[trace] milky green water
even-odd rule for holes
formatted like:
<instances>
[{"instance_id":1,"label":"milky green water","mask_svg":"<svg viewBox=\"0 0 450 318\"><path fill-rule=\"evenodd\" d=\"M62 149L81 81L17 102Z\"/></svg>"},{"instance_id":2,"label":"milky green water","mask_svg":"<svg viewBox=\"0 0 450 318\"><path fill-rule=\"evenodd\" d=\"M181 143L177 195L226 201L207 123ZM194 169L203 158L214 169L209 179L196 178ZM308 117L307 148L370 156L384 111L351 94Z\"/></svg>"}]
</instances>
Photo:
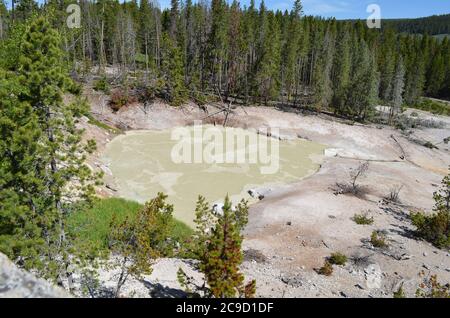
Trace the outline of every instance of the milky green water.
<instances>
[{"instance_id":1,"label":"milky green water","mask_svg":"<svg viewBox=\"0 0 450 318\"><path fill-rule=\"evenodd\" d=\"M248 194L247 190L262 187L271 187L296 181L312 173L317 170L318 164L313 162L313 158L319 158L325 147L319 144L299 139L288 141L279 141L279 156L272 160L279 159L279 168L275 174L261 174L261 168L270 166L260 162L252 165L247 158L246 163L211 163L175 163L172 154L173 148L179 141L171 139L171 131L133 131L115 138L107 145L104 157L105 162L109 167L117 183L119 196L143 203L156 196L157 192L164 192L169 196L168 201L174 205L174 216L192 226L197 197L201 194L211 203L222 202L227 192L235 203L242 198L252 200ZM266 141L270 146L271 138L258 135L258 145ZM248 138L245 149L250 152L253 144ZM235 135L250 133L241 129L234 129ZM195 139L194 143L200 144L205 141ZM276 153L268 146L268 153ZM220 150L214 154L221 155ZM193 128L187 128L191 133ZM215 128L222 131L224 128Z\"/></svg>"}]
</instances>

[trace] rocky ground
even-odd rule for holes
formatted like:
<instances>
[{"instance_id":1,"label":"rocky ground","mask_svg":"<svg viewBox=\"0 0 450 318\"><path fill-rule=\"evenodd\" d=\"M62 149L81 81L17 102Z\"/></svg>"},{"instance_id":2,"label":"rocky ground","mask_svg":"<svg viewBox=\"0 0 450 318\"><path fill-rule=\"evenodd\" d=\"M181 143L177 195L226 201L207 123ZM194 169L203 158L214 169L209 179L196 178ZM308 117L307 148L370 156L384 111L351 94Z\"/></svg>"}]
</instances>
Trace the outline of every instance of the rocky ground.
<instances>
[{"instance_id":1,"label":"rocky ground","mask_svg":"<svg viewBox=\"0 0 450 318\"><path fill-rule=\"evenodd\" d=\"M415 110L414 118L433 120L436 128L409 128L407 133L386 126L353 124L322 115L302 114L289 109L283 110L264 107L236 107L229 121L232 125L247 128L278 127L283 138L304 138L327 145L319 172L305 179L271 190L261 201L251 206L244 244L246 259L242 268L247 277L256 279L258 297L392 297L392 293L402 284L407 296L413 297L421 279L418 275L422 270L427 275L436 274L442 283L450 283L450 254L412 236L412 227L409 220L409 212L415 210L431 211L433 204L432 195L437 189L450 164L449 146L442 141L450 135L450 118ZM157 102L146 109L137 104L126 107L114 114L109 108L104 95L87 90L94 117L108 124L123 129L163 129L190 124L195 120L205 118L205 112L194 105L174 108ZM160 290L177 294L176 270L183 261L165 259L158 262L152 275L140 282L132 280L125 293L130 296L152 296L150 285ZM337 182L346 182L349 178L349 171L364 161L370 162L367 174L359 181L366 190L365 196L338 195L334 189ZM318 275L315 270L322 265L326 257L337 250L350 258L345 266L335 266L331 277ZM104 146L113 136L97 127L84 123L90 137L97 139L100 154ZM373 230L385 231L390 246L386 249L375 249L368 241ZM94 157L90 163L105 171L109 188L104 188L104 195L114 195L113 179L105 166ZM351 219L355 213L366 212L375 219L372 225L358 225ZM398 202L390 202L384 199L397 185L402 187ZM422 145L427 141L437 146L434 150ZM207 113L212 114L217 109L209 105ZM408 110L406 116L414 111Z\"/></svg>"}]
</instances>

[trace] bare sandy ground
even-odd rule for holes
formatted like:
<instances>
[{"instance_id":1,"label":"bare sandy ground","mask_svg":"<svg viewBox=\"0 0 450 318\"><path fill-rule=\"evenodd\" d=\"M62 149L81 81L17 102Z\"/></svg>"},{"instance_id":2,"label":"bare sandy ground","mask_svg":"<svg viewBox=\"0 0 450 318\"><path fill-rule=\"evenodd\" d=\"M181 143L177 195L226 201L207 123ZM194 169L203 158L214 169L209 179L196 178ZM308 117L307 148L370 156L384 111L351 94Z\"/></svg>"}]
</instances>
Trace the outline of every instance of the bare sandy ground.
<instances>
[{"instance_id":1,"label":"bare sandy ground","mask_svg":"<svg viewBox=\"0 0 450 318\"><path fill-rule=\"evenodd\" d=\"M418 111L419 117L426 116L445 122L447 127L436 129L414 129L409 137L390 127L373 125L353 125L317 115L308 115L262 107L235 108L229 121L235 126L246 128L277 127L286 138L304 138L327 145L320 169L317 173L303 180L272 190L263 200L251 206L248 226L245 233L244 249L248 252L242 268L248 278L256 278L259 297L392 297L392 293L402 284L407 296L413 297L421 280L418 275L423 269L427 275L436 274L442 283L450 283L450 255L448 251L439 250L425 242L414 239L411 235L412 227L409 220L409 211L414 210L431 211L433 204L432 195L437 189L450 164L449 147L441 141L450 136L449 118ZM206 114L193 105L180 108L174 108L161 104L154 104L145 113L140 105L132 105L114 114L102 102L102 96L89 92L93 115L108 124L127 129L166 129L171 127L190 124L194 120L204 118ZM369 191L363 199L347 195L335 195L332 189L337 181L347 181L349 170L364 160L370 160L369 170L361 182ZM352 259L344 266L335 266L333 275L329 277L318 275L314 270L323 264L325 257L338 250ZM387 234L389 245L387 250L374 249L367 241L373 230L383 230ZM355 224L351 219L355 213L368 211L375 221L373 225L363 226ZM393 186L403 185L398 205L383 200ZM176 286L176 276L172 278L173 266L164 259L163 265L171 270L159 270L169 286ZM411 141L413 139L426 140L438 145L438 149L430 149ZM91 132L91 136L100 140L99 153L110 136L101 136L99 132ZM214 108L209 106L209 113L214 113Z\"/></svg>"}]
</instances>

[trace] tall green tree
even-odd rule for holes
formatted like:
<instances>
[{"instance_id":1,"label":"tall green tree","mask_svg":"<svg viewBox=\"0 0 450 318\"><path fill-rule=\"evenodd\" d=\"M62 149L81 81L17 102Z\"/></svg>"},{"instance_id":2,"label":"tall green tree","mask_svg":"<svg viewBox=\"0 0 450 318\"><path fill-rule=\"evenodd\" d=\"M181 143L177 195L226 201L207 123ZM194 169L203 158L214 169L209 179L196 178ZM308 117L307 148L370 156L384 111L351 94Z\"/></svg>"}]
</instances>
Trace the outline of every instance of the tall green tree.
<instances>
[{"instance_id":1,"label":"tall green tree","mask_svg":"<svg viewBox=\"0 0 450 318\"><path fill-rule=\"evenodd\" d=\"M0 40L4 39L6 36L7 24L8 12L6 8L6 6L3 0L0 0Z\"/></svg>"},{"instance_id":2,"label":"tall green tree","mask_svg":"<svg viewBox=\"0 0 450 318\"><path fill-rule=\"evenodd\" d=\"M405 71L402 57L400 56L398 59L393 80L392 87L392 91L390 99L391 111L390 115L391 119L396 115L397 115L401 112L401 108L403 103L404 81Z\"/></svg>"},{"instance_id":3,"label":"tall green tree","mask_svg":"<svg viewBox=\"0 0 450 318\"><path fill-rule=\"evenodd\" d=\"M360 120L364 120L370 117L373 113L378 98L379 76L376 66L374 55L369 49L365 41L363 39L359 44L358 52L354 56L352 75L352 80L348 91L347 92L346 105L347 109L346 114L352 117Z\"/></svg>"},{"instance_id":4,"label":"tall green tree","mask_svg":"<svg viewBox=\"0 0 450 318\"><path fill-rule=\"evenodd\" d=\"M176 45L167 33L163 34L161 49L161 67L160 71L161 79L159 86L162 94L169 103L175 106L179 106L187 100L188 94L184 82L184 71L181 53Z\"/></svg>"},{"instance_id":5,"label":"tall green tree","mask_svg":"<svg viewBox=\"0 0 450 318\"><path fill-rule=\"evenodd\" d=\"M200 289L207 297L225 298L240 297L253 297L256 290L256 282L253 280L246 284L244 283L245 277L240 271L239 267L243 260L242 247L241 248L243 238L241 233L248 221L248 208L247 203L243 201L237 205L235 209L232 208L232 203L227 195L222 208L220 212L211 209L203 197L199 197L196 209L196 230L192 250L195 257L199 259L199 270L204 274L206 284L203 286L196 286L192 287L191 279L180 269L178 273L180 283L191 292L195 292Z\"/></svg>"},{"instance_id":6,"label":"tall green tree","mask_svg":"<svg viewBox=\"0 0 450 318\"><path fill-rule=\"evenodd\" d=\"M1 111L7 116L17 116L13 120L18 123L27 122L21 128L17 127L9 134L3 129L6 144L1 158L2 166L7 167L9 177L1 187L2 203L0 246L10 257L26 268L33 268L42 275L60 283L71 279L68 269L74 254L73 245L65 227L65 219L74 209L74 201L89 201L94 193L93 185L97 179L85 163L86 155L94 149L95 145L92 141L82 142L82 131L76 128L75 121L85 110L85 104L78 100L70 104L63 102L63 95L74 87L67 73L59 35L50 25L45 18L41 17L34 20L27 29L21 41L18 53L18 62L10 72L11 82L17 94L17 100L8 101ZM17 133L23 134L23 149L19 149ZM23 106L24 111L12 113L19 101ZM19 156L11 157L15 150ZM7 118L4 123L11 125Z\"/></svg>"},{"instance_id":7,"label":"tall green tree","mask_svg":"<svg viewBox=\"0 0 450 318\"><path fill-rule=\"evenodd\" d=\"M338 36L336 48L336 53L334 57L334 62L332 74L333 90L333 94L332 105L336 112L341 112L345 107L347 90L350 83L351 59L351 38L348 27L347 23L343 28L342 32Z\"/></svg>"}]
</instances>

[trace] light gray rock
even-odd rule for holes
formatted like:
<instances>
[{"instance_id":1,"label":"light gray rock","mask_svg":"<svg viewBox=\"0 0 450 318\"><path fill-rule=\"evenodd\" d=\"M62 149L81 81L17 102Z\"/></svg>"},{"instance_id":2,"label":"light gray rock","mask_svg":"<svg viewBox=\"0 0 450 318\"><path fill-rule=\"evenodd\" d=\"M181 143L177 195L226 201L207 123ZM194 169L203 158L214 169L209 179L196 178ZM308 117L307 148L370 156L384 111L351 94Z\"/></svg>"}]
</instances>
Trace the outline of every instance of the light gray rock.
<instances>
[{"instance_id":1,"label":"light gray rock","mask_svg":"<svg viewBox=\"0 0 450 318\"><path fill-rule=\"evenodd\" d=\"M44 280L36 278L34 275L20 269L14 264L4 255L0 253L0 298L70 298L71 296L64 290Z\"/></svg>"}]
</instances>

